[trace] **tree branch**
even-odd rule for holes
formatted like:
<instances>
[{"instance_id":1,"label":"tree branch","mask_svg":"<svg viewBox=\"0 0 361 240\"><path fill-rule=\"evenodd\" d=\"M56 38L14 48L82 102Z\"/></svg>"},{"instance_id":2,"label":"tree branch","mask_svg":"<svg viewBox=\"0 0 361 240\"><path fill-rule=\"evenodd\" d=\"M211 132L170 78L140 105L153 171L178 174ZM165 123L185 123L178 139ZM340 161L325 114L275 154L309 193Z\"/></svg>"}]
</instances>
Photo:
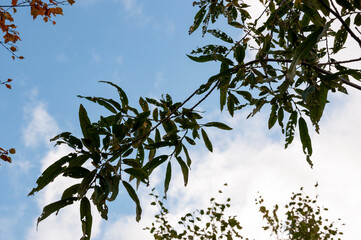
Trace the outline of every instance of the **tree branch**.
<instances>
[{"instance_id":1,"label":"tree branch","mask_svg":"<svg viewBox=\"0 0 361 240\"><path fill-rule=\"evenodd\" d=\"M264 61L271 62L292 62L292 60L288 59L271 59L265 58L267 59L259 59L253 60L244 64L235 66L233 69L233 72L237 72L240 68ZM325 65L328 63L313 65L307 62L302 62L301 65L303 65L311 67L320 72L324 74L330 75L334 74L333 73L323 69L319 66ZM359 90L361 90L361 86L351 82L348 80L339 76L337 77L345 84L355 88ZM361 61L361 58L357 59L354 59L345 61L343 62L348 62ZM334 62L337 63L344 63L342 62Z\"/></svg>"},{"instance_id":2,"label":"tree branch","mask_svg":"<svg viewBox=\"0 0 361 240\"><path fill-rule=\"evenodd\" d=\"M323 2L323 0L320 0L319 2L338 19L345 28L349 33L358 43L361 48L361 39L356 36L355 34L349 27L338 13L331 9L328 5Z\"/></svg>"}]
</instances>

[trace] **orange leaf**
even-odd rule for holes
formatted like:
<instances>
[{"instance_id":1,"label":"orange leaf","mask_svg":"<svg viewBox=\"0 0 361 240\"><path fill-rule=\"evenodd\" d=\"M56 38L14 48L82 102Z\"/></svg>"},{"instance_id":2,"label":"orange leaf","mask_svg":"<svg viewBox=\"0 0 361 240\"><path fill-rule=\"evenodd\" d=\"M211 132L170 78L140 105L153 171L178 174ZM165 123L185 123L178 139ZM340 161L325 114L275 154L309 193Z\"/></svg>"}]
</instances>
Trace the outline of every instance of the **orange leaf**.
<instances>
[{"instance_id":1,"label":"orange leaf","mask_svg":"<svg viewBox=\"0 0 361 240\"><path fill-rule=\"evenodd\" d=\"M17 48L13 46L12 47L11 45L10 50L14 52L17 51Z\"/></svg>"},{"instance_id":2,"label":"orange leaf","mask_svg":"<svg viewBox=\"0 0 361 240\"><path fill-rule=\"evenodd\" d=\"M17 151L13 148L9 149L9 151L10 154L15 154L16 152Z\"/></svg>"},{"instance_id":3,"label":"orange leaf","mask_svg":"<svg viewBox=\"0 0 361 240\"><path fill-rule=\"evenodd\" d=\"M18 0L12 0L12 5L15 6L17 5Z\"/></svg>"},{"instance_id":4,"label":"orange leaf","mask_svg":"<svg viewBox=\"0 0 361 240\"><path fill-rule=\"evenodd\" d=\"M9 89L12 89L11 85L7 84L4 85Z\"/></svg>"},{"instance_id":5,"label":"orange leaf","mask_svg":"<svg viewBox=\"0 0 361 240\"><path fill-rule=\"evenodd\" d=\"M11 158L5 155L1 155L0 157L1 159L10 163L11 163Z\"/></svg>"},{"instance_id":6,"label":"orange leaf","mask_svg":"<svg viewBox=\"0 0 361 240\"><path fill-rule=\"evenodd\" d=\"M7 82L12 82L13 80L12 79L8 79ZM1 150L1 149L0 148L0 150Z\"/></svg>"},{"instance_id":7,"label":"orange leaf","mask_svg":"<svg viewBox=\"0 0 361 240\"><path fill-rule=\"evenodd\" d=\"M23 56L19 56L19 59L24 59L24 57Z\"/></svg>"}]
</instances>

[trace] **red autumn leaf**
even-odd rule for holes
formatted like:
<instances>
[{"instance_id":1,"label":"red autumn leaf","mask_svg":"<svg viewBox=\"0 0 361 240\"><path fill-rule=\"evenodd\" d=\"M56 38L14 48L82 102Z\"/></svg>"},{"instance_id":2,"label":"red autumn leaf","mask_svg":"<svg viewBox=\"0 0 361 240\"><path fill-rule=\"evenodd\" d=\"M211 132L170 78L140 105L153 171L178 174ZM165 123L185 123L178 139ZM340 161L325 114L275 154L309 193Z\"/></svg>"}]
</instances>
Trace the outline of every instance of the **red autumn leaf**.
<instances>
[{"instance_id":1,"label":"red autumn leaf","mask_svg":"<svg viewBox=\"0 0 361 240\"><path fill-rule=\"evenodd\" d=\"M1 155L0 157L1 159L10 163L11 163L11 158L5 155Z\"/></svg>"},{"instance_id":2,"label":"red autumn leaf","mask_svg":"<svg viewBox=\"0 0 361 240\"><path fill-rule=\"evenodd\" d=\"M7 82L12 82L13 80L12 79L8 79ZM1 149L0 148L0 150L1 150Z\"/></svg>"},{"instance_id":3,"label":"red autumn leaf","mask_svg":"<svg viewBox=\"0 0 361 240\"><path fill-rule=\"evenodd\" d=\"M17 151L13 148L9 149L9 151L10 154L15 154L16 152Z\"/></svg>"},{"instance_id":4,"label":"red autumn leaf","mask_svg":"<svg viewBox=\"0 0 361 240\"><path fill-rule=\"evenodd\" d=\"M19 0L12 0L12 6L16 6L18 1Z\"/></svg>"},{"instance_id":5,"label":"red autumn leaf","mask_svg":"<svg viewBox=\"0 0 361 240\"><path fill-rule=\"evenodd\" d=\"M24 59L24 57L23 56L19 56L19 59Z\"/></svg>"},{"instance_id":6,"label":"red autumn leaf","mask_svg":"<svg viewBox=\"0 0 361 240\"><path fill-rule=\"evenodd\" d=\"M4 85L9 89L12 89L11 85L7 84Z\"/></svg>"},{"instance_id":7,"label":"red autumn leaf","mask_svg":"<svg viewBox=\"0 0 361 240\"><path fill-rule=\"evenodd\" d=\"M13 46L12 47L11 45L10 50L14 52L17 51L17 48Z\"/></svg>"}]
</instances>

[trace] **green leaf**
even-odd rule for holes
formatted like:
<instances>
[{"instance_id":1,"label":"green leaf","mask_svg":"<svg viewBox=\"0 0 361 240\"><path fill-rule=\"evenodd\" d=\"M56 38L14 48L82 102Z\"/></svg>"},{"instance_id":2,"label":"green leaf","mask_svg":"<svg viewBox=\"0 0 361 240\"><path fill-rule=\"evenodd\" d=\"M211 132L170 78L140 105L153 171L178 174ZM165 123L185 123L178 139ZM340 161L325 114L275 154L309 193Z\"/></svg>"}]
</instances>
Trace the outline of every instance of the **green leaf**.
<instances>
[{"instance_id":1,"label":"green leaf","mask_svg":"<svg viewBox=\"0 0 361 240\"><path fill-rule=\"evenodd\" d=\"M225 33L222 31L217 29L214 29L206 31L211 34L215 37L220 39L228 43L233 43L233 39Z\"/></svg>"},{"instance_id":2,"label":"green leaf","mask_svg":"<svg viewBox=\"0 0 361 240\"><path fill-rule=\"evenodd\" d=\"M183 150L185 154L187 161L187 166L190 168L192 162L187 149L184 144L183 146Z\"/></svg>"},{"instance_id":3,"label":"green leaf","mask_svg":"<svg viewBox=\"0 0 361 240\"><path fill-rule=\"evenodd\" d=\"M271 129L273 127L277 120L277 112L276 114L278 107L279 106L275 104L273 105L272 106L272 107L270 115L268 122L268 128Z\"/></svg>"},{"instance_id":4,"label":"green leaf","mask_svg":"<svg viewBox=\"0 0 361 240\"><path fill-rule=\"evenodd\" d=\"M85 176L80 184L78 191L78 198L80 199L84 197L90 187L91 183L92 185L93 180L97 173L97 169L92 170L87 176Z\"/></svg>"},{"instance_id":5,"label":"green leaf","mask_svg":"<svg viewBox=\"0 0 361 240\"><path fill-rule=\"evenodd\" d=\"M74 167L69 167L64 170L63 172L63 176L67 177L76 178L83 178L89 174L90 172L89 170L83 167L77 166L72 166Z\"/></svg>"},{"instance_id":6,"label":"green leaf","mask_svg":"<svg viewBox=\"0 0 361 240\"><path fill-rule=\"evenodd\" d=\"M184 186L187 186L189 173L189 170L186 164L180 156L175 158L177 159L177 160L181 168L183 176L184 182Z\"/></svg>"},{"instance_id":7,"label":"green leaf","mask_svg":"<svg viewBox=\"0 0 361 240\"><path fill-rule=\"evenodd\" d=\"M358 13L354 19L354 24L357 26L361 26L361 13Z\"/></svg>"},{"instance_id":8,"label":"green leaf","mask_svg":"<svg viewBox=\"0 0 361 240\"><path fill-rule=\"evenodd\" d=\"M352 5L349 0L336 0L337 3L344 8L349 10L353 11L354 9Z\"/></svg>"},{"instance_id":9,"label":"green leaf","mask_svg":"<svg viewBox=\"0 0 361 240\"><path fill-rule=\"evenodd\" d=\"M80 186L80 184L76 184L74 185L73 185L64 190L63 194L62 195L61 200L62 200L74 197L75 193L76 195Z\"/></svg>"},{"instance_id":10,"label":"green leaf","mask_svg":"<svg viewBox=\"0 0 361 240\"><path fill-rule=\"evenodd\" d=\"M141 208L139 199L134 189L128 182L124 181L122 181L123 184L127 191L129 195L136 204L136 221L139 222L141 218L142 209Z\"/></svg>"},{"instance_id":11,"label":"green leaf","mask_svg":"<svg viewBox=\"0 0 361 240\"><path fill-rule=\"evenodd\" d=\"M223 123L219 122L211 122L207 123L203 126L208 127L216 127L223 130L232 130L232 128Z\"/></svg>"},{"instance_id":12,"label":"green leaf","mask_svg":"<svg viewBox=\"0 0 361 240\"><path fill-rule=\"evenodd\" d=\"M345 44L347 39L348 33L345 27L343 26L342 25L339 31L337 31L334 41L333 52L336 53L340 50L341 50L344 45ZM350 23L350 18L347 18L345 21L345 22L348 26Z\"/></svg>"},{"instance_id":13,"label":"green leaf","mask_svg":"<svg viewBox=\"0 0 361 240\"><path fill-rule=\"evenodd\" d=\"M60 209L65 207L71 204L74 204L72 203L78 199L75 197L71 198L70 198L57 201L48 205L44 207L42 213L38 219L37 220L37 225L43 220L47 218L50 215L55 212L58 212Z\"/></svg>"},{"instance_id":14,"label":"green leaf","mask_svg":"<svg viewBox=\"0 0 361 240\"><path fill-rule=\"evenodd\" d=\"M120 177L119 177L115 175L114 177L113 175L112 181L113 179L111 186L111 192L112 192L111 196L106 199L109 201L113 201L115 200L117 196L119 191L119 187Z\"/></svg>"},{"instance_id":15,"label":"green leaf","mask_svg":"<svg viewBox=\"0 0 361 240\"><path fill-rule=\"evenodd\" d=\"M301 63L301 60L308 56L308 55L318 42L327 30L329 28L329 24L327 24L323 27L318 28L313 32L309 35L307 37L297 48L294 54L292 62L290 66L286 75L287 79L287 81L293 81L294 75L295 77L296 69L297 65Z\"/></svg>"},{"instance_id":16,"label":"green leaf","mask_svg":"<svg viewBox=\"0 0 361 240\"><path fill-rule=\"evenodd\" d=\"M191 26L189 30L189 34L191 34L198 28L202 21L206 13L206 6L203 6L197 13L194 18L194 22L192 26Z\"/></svg>"},{"instance_id":17,"label":"green leaf","mask_svg":"<svg viewBox=\"0 0 361 240\"><path fill-rule=\"evenodd\" d=\"M36 192L40 191L42 189L55 179L57 176L61 174L66 167L64 166L67 161L68 163L71 158L70 155L68 155L63 157L48 167L37 180L36 182L38 186L37 187L32 189L32 190L28 195L28 196L32 195Z\"/></svg>"},{"instance_id":18,"label":"green leaf","mask_svg":"<svg viewBox=\"0 0 361 240\"><path fill-rule=\"evenodd\" d=\"M83 235L81 239L82 240L90 240L91 235L92 223L92 219L90 203L87 197L85 197L81 199L80 208L80 218L82 225L82 229Z\"/></svg>"},{"instance_id":19,"label":"green leaf","mask_svg":"<svg viewBox=\"0 0 361 240\"><path fill-rule=\"evenodd\" d=\"M111 112L117 114L117 110L112 106L114 106L119 110L121 110L120 104L111 99L107 99L99 97L86 97L79 95L77 95L77 97L82 98L84 98L95 103L97 103L102 106L109 110Z\"/></svg>"},{"instance_id":20,"label":"green leaf","mask_svg":"<svg viewBox=\"0 0 361 240\"><path fill-rule=\"evenodd\" d=\"M202 137L207 148L211 153L213 151L213 147L211 142L208 137L205 131L203 130L205 129L201 129L201 131Z\"/></svg>"},{"instance_id":21,"label":"green leaf","mask_svg":"<svg viewBox=\"0 0 361 240\"><path fill-rule=\"evenodd\" d=\"M168 191L171 178L171 173L172 171L171 166L171 162L169 161L167 165L166 174L164 184L164 190L165 196L166 198L167 191Z\"/></svg>"},{"instance_id":22,"label":"green leaf","mask_svg":"<svg viewBox=\"0 0 361 240\"><path fill-rule=\"evenodd\" d=\"M148 183L148 173L142 169L140 168L128 168L123 171L129 174L129 175L134 177L145 183Z\"/></svg>"},{"instance_id":23,"label":"green leaf","mask_svg":"<svg viewBox=\"0 0 361 240\"><path fill-rule=\"evenodd\" d=\"M133 127L132 128L132 132L136 131L137 130L141 127L142 127L144 123L147 119L149 117L150 113L149 111L141 113L135 118Z\"/></svg>"},{"instance_id":24,"label":"green leaf","mask_svg":"<svg viewBox=\"0 0 361 240\"><path fill-rule=\"evenodd\" d=\"M220 89L220 105L221 111L222 111L226 103L227 97L227 91L226 91L222 89Z\"/></svg>"},{"instance_id":25,"label":"green leaf","mask_svg":"<svg viewBox=\"0 0 361 240\"><path fill-rule=\"evenodd\" d=\"M125 93L120 87L115 84L111 82L105 81L99 81L105 83L106 83L116 88L118 92L120 99L121 100L123 109L125 109L128 105L129 102L128 101L127 95Z\"/></svg>"},{"instance_id":26,"label":"green leaf","mask_svg":"<svg viewBox=\"0 0 361 240\"><path fill-rule=\"evenodd\" d=\"M245 47L243 45L237 44L234 49L234 57L239 64L243 63L243 61L245 57Z\"/></svg>"},{"instance_id":27,"label":"green leaf","mask_svg":"<svg viewBox=\"0 0 361 240\"><path fill-rule=\"evenodd\" d=\"M297 111L293 111L290 116L288 122L286 126L286 137L285 142L286 140L285 147L286 149L290 143L291 144L292 143L294 138L295 128L297 124L297 115L298 115Z\"/></svg>"},{"instance_id":28,"label":"green leaf","mask_svg":"<svg viewBox=\"0 0 361 240\"><path fill-rule=\"evenodd\" d=\"M146 101L141 97L140 96L139 103L140 105L143 111L143 112L147 112L149 111L149 107L147 101Z\"/></svg>"},{"instance_id":29,"label":"green leaf","mask_svg":"<svg viewBox=\"0 0 361 240\"><path fill-rule=\"evenodd\" d=\"M91 140L91 145L97 147L97 149L100 145L100 142L99 135L98 135L90 130L93 129L92 125L90 121L87 113L85 109L82 104L81 104L79 108L79 119L82 131L83 134L85 138Z\"/></svg>"},{"instance_id":30,"label":"green leaf","mask_svg":"<svg viewBox=\"0 0 361 240\"><path fill-rule=\"evenodd\" d=\"M306 121L302 118L304 117L300 117L298 122L299 124L299 129L300 137L303 148L304 153L310 155L312 155L312 149L311 138L310 138L308 130Z\"/></svg>"},{"instance_id":31,"label":"green leaf","mask_svg":"<svg viewBox=\"0 0 361 240\"><path fill-rule=\"evenodd\" d=\"M188 57L192 60L196 62L204 63L205 62L214 61L216 60L213 54L204 55L198 56L200 57L192 56L187 54Z\"/></svg>"},{"instance_id":32,"label":"green leaf","mask_svg":"<svg viewBox=\"0 0 361 240\"><path fill-rule=\"evenodd\" d=\"M315 91L315 96L314 94L315 99L315 103L313 104L309 107L310 115L311 120L314 125L316 125L316 130L318 133L318 123L320 120L323 114L324 109L327 102L327 97L329 89L328 88L325 84L321 84L320 87L320 89Z\"/></svg>"},{"instance_id":33,"label":"green leaf","mask_svg":"<svg viewBox=\"0 0 361 240\"><path fill-rule=\"evenodd\" d=\"M168 159L168 155L162 155L158 156L154 158L146 164L144 165L143 169L149 172L149 174L157 167L167 160Z\"/></svg>"}]
</instances>

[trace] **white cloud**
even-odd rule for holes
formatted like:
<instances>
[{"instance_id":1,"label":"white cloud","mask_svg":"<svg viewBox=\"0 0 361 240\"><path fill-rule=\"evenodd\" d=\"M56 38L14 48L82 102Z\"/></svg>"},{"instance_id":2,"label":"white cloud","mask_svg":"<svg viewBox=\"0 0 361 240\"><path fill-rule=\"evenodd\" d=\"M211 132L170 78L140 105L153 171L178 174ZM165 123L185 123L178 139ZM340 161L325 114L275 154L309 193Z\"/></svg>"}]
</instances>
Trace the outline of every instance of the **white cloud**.
<instances>
[{"instance_id":1,"label":"white cloud","mask_svg":"<svg viewBox=\"0 0 361 240\"><path fill-rule=\"evenodd\" d=\"M59 129L57 124L53 118L49 114L46 110L46 104L40 102L32 104L34 105L25 109L25 118L28 122L23 132L23 139L26 147L37 147L40 143L49 144L49 139L53 137L57 133Z\"/></svg>"}]
</instances>

